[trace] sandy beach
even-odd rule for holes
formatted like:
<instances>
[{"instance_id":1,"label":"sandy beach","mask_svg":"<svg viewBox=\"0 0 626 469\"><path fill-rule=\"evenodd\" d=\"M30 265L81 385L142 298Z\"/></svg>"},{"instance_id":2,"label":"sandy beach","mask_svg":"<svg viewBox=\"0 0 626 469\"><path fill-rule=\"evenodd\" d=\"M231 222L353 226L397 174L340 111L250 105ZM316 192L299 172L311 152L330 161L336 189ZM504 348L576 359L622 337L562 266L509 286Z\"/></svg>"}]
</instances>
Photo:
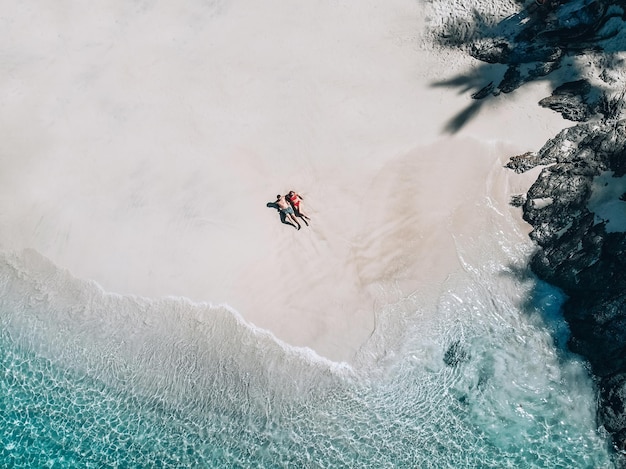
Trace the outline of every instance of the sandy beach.
<instances>
[{"instance_id":1,"label":"sandy beach","mask_svg":"<svg viewBox=\"0 0 626 469\"><path fill-rule=\"evenodd\" d=\"M451 233L479 238L485 222L481 208L489 197L506 210L510 196L524 191L531 178L511 175L501 166L514 154L536 150L566 124L560 116L535 104L550 91L542 81L486 103L468 123L452 134L448 123L473 102L466 89L449 81L479 66L467 57L430 48L424 35L426 6L405 0L350 5L329 1L313 5L272 0L263 4L254 2L129 5L122 2L78 8L32 2L35 7L15 7L15 21L1 29L3 58L2 164L0 245L5 251L32 247L77 277L94 280L109 292L152 297L183 296L198 302L225 303L238 310L245 319L291 345L310 347L324 357L350 362L373 331L379 305L417 293L434 299L442 279L461 268ZM301 193L312 222L300 231L281 223L277 212L266 204L291 189ZM525 230L522 222L511 230Z\"/></svg>"}]
</instances>

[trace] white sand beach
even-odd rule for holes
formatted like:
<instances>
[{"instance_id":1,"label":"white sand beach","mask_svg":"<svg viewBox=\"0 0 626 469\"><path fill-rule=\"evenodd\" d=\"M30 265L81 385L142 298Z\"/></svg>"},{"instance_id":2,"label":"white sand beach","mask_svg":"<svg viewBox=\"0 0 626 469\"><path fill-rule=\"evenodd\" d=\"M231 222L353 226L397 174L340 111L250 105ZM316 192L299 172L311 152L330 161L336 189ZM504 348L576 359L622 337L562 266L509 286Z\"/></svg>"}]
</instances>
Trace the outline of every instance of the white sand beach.
<instances>
[{"instance_id":1,"label":"white sand beach","mask_svg":"<svg viewBox=\"0 0 626 469\"><path fill-rule=\"evenodd\" d=\"M537 81L512 94L492 99L454 135L445 130L449 121L473 102L463 87L432 85L476 70L478 63L460 54L432 50L423 36L427 6L407 0L347 2L234 1L129 3L116 1L86 5L34 1L11 5L12 20L0 27L3 89L1 123L0 247L6 251L32 247L77 277L94 280L109 292L153 297L184 296L198 302L227 303L254 325L269 330L288 344L309 347L327 359L350 361L372 332L381 297L391 301L416 292L436 296L441 280L461 267L454 244L454 236L477 237L488 227L480 209L489 197L507 210L510 196L524 191L531 180L501 168L510 155L536 150L567 124L559 115L535 104L550 93L546 84ZM301 193L312 222L299 231L280 222L277 211L265 205L291 189ZM522 221L510 231L526 229Z\"/></svg>"}]
</instances>

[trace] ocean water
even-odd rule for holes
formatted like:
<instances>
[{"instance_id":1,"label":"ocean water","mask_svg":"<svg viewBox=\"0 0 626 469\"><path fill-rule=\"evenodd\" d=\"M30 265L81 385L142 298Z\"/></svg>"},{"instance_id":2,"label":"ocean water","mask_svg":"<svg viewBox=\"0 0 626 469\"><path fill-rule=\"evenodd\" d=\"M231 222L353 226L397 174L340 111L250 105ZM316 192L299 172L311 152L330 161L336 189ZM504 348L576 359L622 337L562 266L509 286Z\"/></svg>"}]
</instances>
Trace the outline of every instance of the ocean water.
<instances>
[{"instance_id":1,"label":"ocean water","mask_svg":"<svg viewBox=\"0 0 626 469\"><path fill-rule=\"evenodd\" d=\"M2 368L0 379L0 466L24 468L43 467L258 467L275 468L362 467L477 468L525 467L612 468L608 439L595 422L596 392L582 360L566 352L567 329L557 312L563 299L559 292L533 279L523 267L529 249L498 236L497 225L494 234L473 240L457 239L457 249L464 268L441 284L436 315L425 317L417 295L380 308L377 317L378 328L353 365L328 361L310 350L291 347L247 323L229 307L195 303L179 298L151 299L106 293L95 283L77 279L33 250L2 254L0 261L0 340ZM499 252L509 263L478 255L485 249Z\"/></svg>"},{"instance_id":2,"label":"ocean water","mask_svg":"<svg viewBox=\"0 0 626 469\"><path fill-rule=\"evenodd\" d=\"M98 284L74 276L33 249L0 253L0 468L124 468L612 468L609 440L595 421L596 391L582 360L566 352L567 329L557 311L563 299L559 292L535 280L524 267L531 250L525 234L510 235L513 222L502 205L486 199L475 209L489 214L479 237L453 231L455 254L463 267L429 290L427 302L419 291L376 308L376 330L351 364L331 362L308 349L292 347L248 323L230 306L199 303L183 298L150 298L105 292ZM411 2L375 2L357 6L327 1L312 22L315 4L273 3L276 18L262 16L271 7L257 2L194 2L182 7L172 2L110 2L85 9L15 2L3 25L7 79L12 86L4 102L5 147L2 247L23 244L61 252L71 240L99 260L131 255L130 231L123 223L137 224L136 245L143 248L145 232L163 232L161 198L136 217L143 202L134 189L142 183L165 194L167 202L181 189L169 163L176 160L177 170L204 173L224 176L212 166L233 156L221 148L249 144L257 152L287 159L306 151L313 159L345 153L356 161L366 154L391 153L414 146L424 128L440 129L437 120L413 118L430 104L414 96L418 26ZM445 19L458 8L470 17L474 6L510 11L517 3L507 2L434 2ZM172 227L172 237L151 241L161 249L181 237ZM117 191L127 172L136 176L127 193ZM137 265L157 257L147 248ZM81 257L86 251L67 248L67 257ZM283 76L294 77L294 87L282 87ZM211 200L211 193L199 192L192 200ZM162 164L163 175L145 170ZM190 110L197 102L201 118ZM129 200L137 205L120 212ZM392 281L389 296L397 298Z\"/></svg>"}]
</instances>

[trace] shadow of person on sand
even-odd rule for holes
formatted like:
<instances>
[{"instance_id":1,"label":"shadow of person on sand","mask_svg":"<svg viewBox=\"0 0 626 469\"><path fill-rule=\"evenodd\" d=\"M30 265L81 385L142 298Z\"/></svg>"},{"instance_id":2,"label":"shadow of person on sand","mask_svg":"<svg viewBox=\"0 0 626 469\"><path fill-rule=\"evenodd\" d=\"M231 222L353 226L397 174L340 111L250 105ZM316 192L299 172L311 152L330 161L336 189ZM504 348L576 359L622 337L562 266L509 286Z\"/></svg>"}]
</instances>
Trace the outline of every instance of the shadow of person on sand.
<instances>
[{"instance_id":1,"label":"shadow of person on sand","mask_svg":"<svg viewBox=\"0 0 626 469\"><path fill-rule=\"evenodd\" d=\"M268 202L265 207L276 209L278 212L280 217L281 223L289 225L297 229L298 229L296 225L287 220L286 215L285 213L281 211L277 203L273 202Z\"/></svg>"}]
</instances>

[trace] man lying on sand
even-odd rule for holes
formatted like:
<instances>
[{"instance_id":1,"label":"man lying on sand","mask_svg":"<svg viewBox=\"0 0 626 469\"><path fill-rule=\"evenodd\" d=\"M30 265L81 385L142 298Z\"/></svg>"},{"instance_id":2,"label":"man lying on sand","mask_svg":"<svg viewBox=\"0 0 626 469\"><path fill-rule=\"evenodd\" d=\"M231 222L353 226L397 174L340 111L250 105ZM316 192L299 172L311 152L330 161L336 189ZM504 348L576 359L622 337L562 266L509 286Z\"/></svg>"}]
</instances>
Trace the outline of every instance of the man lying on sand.
<instances>
[{"instance_id":1,"label":"man lying on sand","mask_svg":"<svg viewBox=\"0 0 626 469\"><path fill-rule=\"evenodd\" d=\"M297 225L297 229L300 230L301 226L298 221L294 213L294 210L290 204L285 198L285 197L281 195L277 195L276 205L281 213L285 216L285 220L289 219L293 221Z\"/></svg>"},{"instance_id":2,"label":"man lying on sand","mask_svg":"<svg viewBox=\"0 0 626 469\"><path fill-rule=\"evenodd\" d=\"M293 208L296 216L302 218L305 224L308 226L307 220L310 221L310 217L302 211L301 206L301 202L303 199L299 194L292 190L286 195L286 199L289 201Z\"/></svg>"}]
</instances>

